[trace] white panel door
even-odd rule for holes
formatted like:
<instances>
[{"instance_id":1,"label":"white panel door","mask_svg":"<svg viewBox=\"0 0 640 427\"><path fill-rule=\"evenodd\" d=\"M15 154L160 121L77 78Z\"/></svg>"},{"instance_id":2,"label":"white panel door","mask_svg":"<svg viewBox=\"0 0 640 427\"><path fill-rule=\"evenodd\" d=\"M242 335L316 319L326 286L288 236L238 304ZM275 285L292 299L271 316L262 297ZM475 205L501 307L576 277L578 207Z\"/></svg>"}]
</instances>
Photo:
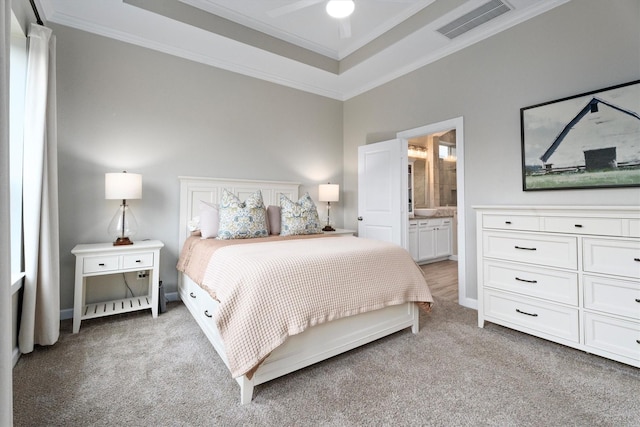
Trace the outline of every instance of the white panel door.
<instances>
[{"instance_id":1,"label":"white panel door","mask_svg":"<svg viewBox=\"0 0 640 427\"><path fill-rule=\"evenodd\" d=\"M392 242L406 248L406 228L408 220L406 209L408 185L407 180L407 141L397 139L358 147L358 235L361 237Z\"/></svg>"}]
</instances>

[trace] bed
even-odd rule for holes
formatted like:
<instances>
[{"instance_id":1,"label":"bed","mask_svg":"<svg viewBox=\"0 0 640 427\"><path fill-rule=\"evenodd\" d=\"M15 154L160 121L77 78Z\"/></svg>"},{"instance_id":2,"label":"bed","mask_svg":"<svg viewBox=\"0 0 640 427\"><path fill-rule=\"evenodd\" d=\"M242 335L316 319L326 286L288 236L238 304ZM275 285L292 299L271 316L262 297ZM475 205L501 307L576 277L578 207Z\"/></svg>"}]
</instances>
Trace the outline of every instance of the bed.
<instances>
[{"instance_id":1,"label":"bed","mask_svg":"<svg viewBox=\"0 0 640 427\"><path fill-rule=\"evenodd\" d=\"M243 201L259 191L265 206L278 206L282 200L299 200L299 183L253 180L233 180L197 177L180 177L179 268L179 296L239 385L241 405L251 402L255 386L407 328L418 334L418 309L428 309L433 301L421 271L402 248L389 248L387 243L358 238L320 235L280 237L271 236L232 242L193 236L193 219L198 217L203 202L218 203L224 194L232 193ZM396 265L404 263L407 256L411 263L405 269L408 279L398 278L411 283L410 288L400 290L387 284L395 281L400 273L391 271ZM321 313L297 301L305 299L292 292L294 288L311 295L305 296L315 304L322 300L332 308ZM346 311L337 305L347 304L350 297L338 293L346 290L366 302L364 308L352 306ZM306 316L301 319L286 319L280 326L272 313L285 313L290 306L291 316ZM248 295L260 302L247 309L238 295ZM366 292L388 294L383 302L366 299ZM236 338L240 329L253 331L248 340ZM369 276L364 275L361 266L371 261L380 265L367 268ZM334 272L324 270L329 258ZM281 292L276 286L285 282L286 292ZM188 264L201 266L201 270L185 268ZM372 255L386 250L384 257ZM260 282L256 287L249 279ZM336 275L335 270L346 272ZM301 271L289 273L288 269ZM319 291L330 288L331 292Z\"/></svg>"}]
</instances>

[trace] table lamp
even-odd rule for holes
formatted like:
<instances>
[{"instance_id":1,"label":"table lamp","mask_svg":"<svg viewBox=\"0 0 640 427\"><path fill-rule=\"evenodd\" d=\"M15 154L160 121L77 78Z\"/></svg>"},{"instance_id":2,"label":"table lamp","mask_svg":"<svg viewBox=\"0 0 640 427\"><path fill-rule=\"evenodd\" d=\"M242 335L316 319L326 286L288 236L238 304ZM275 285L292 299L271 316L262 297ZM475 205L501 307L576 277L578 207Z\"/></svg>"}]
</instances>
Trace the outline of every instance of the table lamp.
<instances>
[{"instance_id":1,"label":"table lamp","mask_svg":"<svg viewBox=\"0 0 640 427\"><path fill-rule=\"evenodd\" d=\"M117 199L122 200L122 203L116 212L108 227L108 233L116 239L113 243L114 246L134 244L129 238L134 235L138 230L138 226L136 220L127 203L127 199L141 199L142 193L142 179L140 174L128 173L125 171L121 173L105 173L105 199Z\"/></svg>"},{"instance_id":2,"label":"table lamp","mask_svg":"<svg viewBox=\"0 0 640 427\"><path fill-rule=\"evenodd\" d=\"M319 185L319 201L323 202L327 202L327 225L323 229L323 231L336 231L330 224L330 203L339 201L339 185L333 184L328 183Z\"/></svg>"}]
</instances>

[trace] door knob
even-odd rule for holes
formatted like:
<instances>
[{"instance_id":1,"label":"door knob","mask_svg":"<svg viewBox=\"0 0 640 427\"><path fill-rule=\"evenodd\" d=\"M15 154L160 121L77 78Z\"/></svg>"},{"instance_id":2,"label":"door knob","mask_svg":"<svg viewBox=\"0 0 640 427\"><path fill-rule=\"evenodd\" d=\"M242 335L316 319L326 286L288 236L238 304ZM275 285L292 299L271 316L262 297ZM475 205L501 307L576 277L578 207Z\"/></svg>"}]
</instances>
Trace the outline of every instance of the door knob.
<instances>
[{"instance_id":1,"label":"door knob","mask_svg":"<svg viewBox=\"0 0 640 427\"><path fill-rule=\"evenodd\" d=\"M364 219L360 216L358 217L357 218L358 221L362 221Z\"/></svg>"}]
</instances>

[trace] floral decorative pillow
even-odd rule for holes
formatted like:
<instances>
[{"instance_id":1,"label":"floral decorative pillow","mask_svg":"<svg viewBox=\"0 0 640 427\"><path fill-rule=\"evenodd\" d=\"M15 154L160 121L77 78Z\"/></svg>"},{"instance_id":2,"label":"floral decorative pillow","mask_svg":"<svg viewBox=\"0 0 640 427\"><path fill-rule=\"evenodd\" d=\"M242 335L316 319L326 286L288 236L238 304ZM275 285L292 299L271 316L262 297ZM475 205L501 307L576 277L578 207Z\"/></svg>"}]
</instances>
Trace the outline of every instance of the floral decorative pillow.
<instances>
[{"instance_id":1,"label":"floral decorative pillow","mask_svg":"<svg viewBox=\"0 0 640 427\"><path fill-rule=\"evenodd\" d=\"M305 193L306 194L295 203L282 194L280 195L281 217L281 230L280 235L284 236L291 235L296 235L315 234L322 233L322 226L319 219L317 209L309 194Z\"/></svg>"},{"instance_id":2,"label":"floral decorative pillow","mask_svg":"<svg viewBox=\"0 0 640 427\"><path fill-rule=\"evenodd\" d=\"M266 217L266 211L260 190L256 191L243 202L234 194L224 189L221 196L219 207L219 226L217 239L226 240L264 237L268 236Z\"/></svg>"}]
</instances>

